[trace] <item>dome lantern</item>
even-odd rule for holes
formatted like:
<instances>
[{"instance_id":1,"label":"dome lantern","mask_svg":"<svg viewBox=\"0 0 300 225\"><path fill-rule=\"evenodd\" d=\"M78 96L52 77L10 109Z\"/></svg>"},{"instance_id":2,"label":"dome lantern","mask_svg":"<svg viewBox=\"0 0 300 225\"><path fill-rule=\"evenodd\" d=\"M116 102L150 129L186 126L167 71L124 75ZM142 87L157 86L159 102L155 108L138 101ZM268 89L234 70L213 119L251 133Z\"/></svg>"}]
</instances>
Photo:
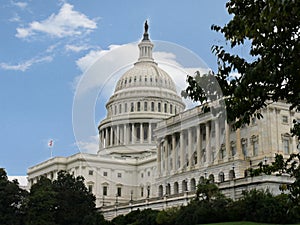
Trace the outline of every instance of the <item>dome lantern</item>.
<instances>
[{"instance_id":1,"label":"dome lantern","mask_svg":"<svg viewBox=\"0 0 300 225\"><path fill-rule=\"evenodd\" d=\"M137 63L142 62L154 62L154 60L152 56L153 43L150 41L148 31L148 24L146 20L144 27L144 32L142 41L138 44L139 50L140 50L139 54L139 58Z\"/></svg>"}]
</instances>

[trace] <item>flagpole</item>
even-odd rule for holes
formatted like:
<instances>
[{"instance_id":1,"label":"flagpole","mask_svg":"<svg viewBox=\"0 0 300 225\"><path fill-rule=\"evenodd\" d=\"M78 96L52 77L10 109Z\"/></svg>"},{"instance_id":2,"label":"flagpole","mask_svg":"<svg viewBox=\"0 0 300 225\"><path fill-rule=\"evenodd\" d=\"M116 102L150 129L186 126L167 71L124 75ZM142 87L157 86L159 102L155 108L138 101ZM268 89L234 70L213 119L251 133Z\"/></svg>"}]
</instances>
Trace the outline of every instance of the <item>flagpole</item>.
<instances>
[{"instance_id":1,"label":"flagpole","mask_svg":"<svg viewBox=\"0 0 300 225\"><path fill-rule=\"evenodd\" d=\"M50 158L53 158L53 152L52 147L53 149L53 144L54 144L52 139L50 139L48 143L48 147L50 151Z\"/></svg>"}]
</instances>

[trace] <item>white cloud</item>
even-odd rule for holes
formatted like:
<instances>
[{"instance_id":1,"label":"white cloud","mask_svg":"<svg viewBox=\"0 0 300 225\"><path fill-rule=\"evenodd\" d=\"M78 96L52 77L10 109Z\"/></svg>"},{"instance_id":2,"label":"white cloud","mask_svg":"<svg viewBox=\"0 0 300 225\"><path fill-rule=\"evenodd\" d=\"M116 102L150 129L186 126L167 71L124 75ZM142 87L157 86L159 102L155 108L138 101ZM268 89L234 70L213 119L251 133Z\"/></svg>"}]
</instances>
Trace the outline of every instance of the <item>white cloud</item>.
<instances>
[{"instance_id":1,"label":"white cloud","mask_svg":"<svg viewBox=\"0 0 300 225\"><path fill-rule=\"evenodd\" d=\"M98 135L96 135L88 138L88 140L82 141L80 141L76 142L77 145L81 152L88 153L92 153L96 154L99 149L99 140Z\"/></svg>"},{"instance_id":2,"label":"white cloud","mask_svg":"<svg viewBox=\"0 0 300 225\"><path fill-rule=\"evenodd\" d=\"M39 32L55 37L61 38L71 36L78 36L83 34L88 33L97 28L97 24L94 20L90 20L87 16L77 11L73 11L73 5L68 3L64 3L58 13L50 15L46 20L40 21L34 21L30 23L27 27L18 27L16 37L21 38L26 38L34 35Z\"/></svg>"},{"instance_id":3,"label":"white cloud","mask_svg":"<svg viewBox=\"0 0 300 225\"><path fill-rule=\"evenodd\" d=\"M21 2L23 1L16 2L12 1L12 4L22 9L24 9L29 5L25 2Z\"/></svg>"},{"instance_id":4,"label":"white cloud","mask_svg":"<svg viewBox=\"0 0 300 225\"><path fill-rule=\"evenodd\" d=\"M80 46L78 45L71 45L67 44L65 47L66 51L78 52L86 50L90 48L89 46L85 45Z\"/></svg>"},{"instance_id":5,"label":"white cloud","mask_svg":"<svg viewBox=\"0 0 300 225\"><path fill-rule=\"evenodd\" d=\"M52 56L44 56L46 57L38 58L33 58L26 61L22 63L16 64L14 65L6 63L0 63L0 68L4 70L8 70L21 71L23 72L27 70L34 64L40 63L43 62L49 62L53 60Z\"/></svg>"},{"instance_id":6,"label":"white cloud","mask_svg":"<svg viewBox=\"0 0 300 225\"><path fill-rule=\"evenodd\" d=\"M8 176L8 180L10 181L17 180L20 186L26 187L28 184L27 176Z\"/></svg>"}]
</instances>

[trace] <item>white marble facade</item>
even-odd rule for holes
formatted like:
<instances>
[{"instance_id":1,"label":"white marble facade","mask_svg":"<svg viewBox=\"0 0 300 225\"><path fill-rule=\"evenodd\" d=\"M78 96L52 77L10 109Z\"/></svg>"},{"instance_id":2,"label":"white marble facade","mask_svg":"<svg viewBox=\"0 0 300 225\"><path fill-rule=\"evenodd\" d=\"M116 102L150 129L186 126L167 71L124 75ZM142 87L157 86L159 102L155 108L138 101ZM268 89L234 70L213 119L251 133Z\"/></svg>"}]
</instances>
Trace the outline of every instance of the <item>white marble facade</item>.
<instances>
[{"instance_id":1,"label":"white marble facade","mask_svg":"<svg viewBox=\"0 0 300 225\"><path fill-rule=\"evenodd\" d=\"M107 116L99 125L99 149L97 155L80 153L67 157L56 157L29 168L28 173L29 185L33 184L42 176L46 176L51 179L55 179L59 170L65 170L77 176L84 176L87 187L95 194L97 207L113 205L150 198L176 195L195 189L199 179L209 178L220 184L230 180L245 178L245 169L256 166L259 162L270 163L274 158L276 152L287 156L297 149L297 140L289 134L293 119L300 119L300 114L289 110L289 106L282 102L271 104L260 112L265 116L260 120L252 119L251 124L234 131L223 116L211 112L203 113L201 106L184 111L185 106L181 98L176 92L175 84L170 76L157 65L152 56L153 45L146 30L139 45L140 55L133 68L126 72L117 82L114 93L106 104ZM220 107L217 101L210 106Z\"/></svg>"}]
</instances>

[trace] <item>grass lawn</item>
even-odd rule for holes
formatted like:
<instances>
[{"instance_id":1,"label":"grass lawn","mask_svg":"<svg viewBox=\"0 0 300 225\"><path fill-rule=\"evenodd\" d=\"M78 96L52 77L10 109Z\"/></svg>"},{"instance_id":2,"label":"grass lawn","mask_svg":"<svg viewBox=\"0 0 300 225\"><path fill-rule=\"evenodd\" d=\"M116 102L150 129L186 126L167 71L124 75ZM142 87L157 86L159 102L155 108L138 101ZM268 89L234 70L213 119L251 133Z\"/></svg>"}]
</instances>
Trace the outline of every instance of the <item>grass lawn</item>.
<instances>
[{"instance_id":1,"label":"grass lawn","mask_svg":"<svg viewBox=\"0 0 300 225\"><path fill-rule=\"evenodd\" d=\"M263 223L247 222L243 221L241 222L228 222L220 223L216 223L206 224L209 225L278 225L276 224L271 224ZM300 224L292 224L295 225L300 225Z\"/></svg>"}]
</instances>

